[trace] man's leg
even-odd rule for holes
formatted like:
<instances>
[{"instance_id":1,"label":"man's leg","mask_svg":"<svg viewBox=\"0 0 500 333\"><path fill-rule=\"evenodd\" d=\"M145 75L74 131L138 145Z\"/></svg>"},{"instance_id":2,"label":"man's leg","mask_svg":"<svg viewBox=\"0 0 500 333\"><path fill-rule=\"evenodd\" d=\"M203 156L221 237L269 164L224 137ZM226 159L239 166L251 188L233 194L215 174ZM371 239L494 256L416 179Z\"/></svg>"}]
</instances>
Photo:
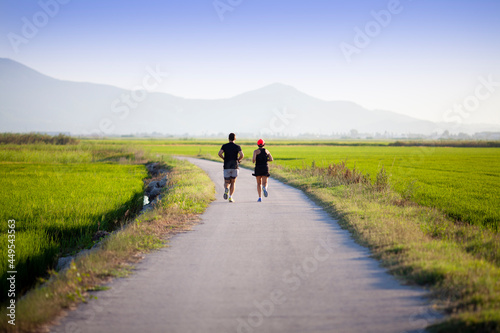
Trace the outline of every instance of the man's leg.
<instances>
[{"instance_id":1,"label":"man's leg","mask_svg":"<svg viewBox=\"0 0 500 333\"><path fill-rule=\"evenodd\" d=\"M226 201L228 198L229 188L231 184L231 182L230 178L225 178L225 182L224 186L225 190L223 197Z\"/></svg>"},{"instance_id":2,"label":"man's leg","mask_svg":"<svg viewBox=\"0 0 500 333\"><path fill-rule=\"evenodd\" d=\"M232 196L235 190L235 184L236 178L231 178L230 181L230 188L229 192L230 196Z\"/></svg>"},{"instance_id":3,"label":"man's leg","mask_svg":"<svg viewBox=\"0 0 500 333\"><path fill-rule=\"evenodd\" d=\"M234 202L234 200L232 197L234 193L235 189L235 182L238 175L238 170L236 169L232 169L231 171L227 171L230 173L230 179L229 196L229 200L230 202Z\"/></svg>"}]
</instances>

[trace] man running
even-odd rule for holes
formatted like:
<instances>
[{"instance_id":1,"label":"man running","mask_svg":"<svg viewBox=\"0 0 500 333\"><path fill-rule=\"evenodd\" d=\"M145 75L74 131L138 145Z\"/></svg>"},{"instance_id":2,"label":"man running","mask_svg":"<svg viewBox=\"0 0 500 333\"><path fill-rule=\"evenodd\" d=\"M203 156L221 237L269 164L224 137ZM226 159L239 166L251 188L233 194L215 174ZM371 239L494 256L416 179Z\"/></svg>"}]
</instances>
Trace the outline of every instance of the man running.
<instances>
[{"instance_id":1,"label":"man running","mask_svg":"<svg viewBox=\"0 0 500 333\"><path fill-rule=\"evenodd\" d=\"M234 143L235 139L235 134L230 132L229 137L229 143L224 144L221 148L218 154L220 158L224 159L224 173L225 185L224 200L229 198L229 202L234 202L233 196L235 188L235 182L239 172L239 164L244 156L240 146Z\"/></svg>"}]
</instances>

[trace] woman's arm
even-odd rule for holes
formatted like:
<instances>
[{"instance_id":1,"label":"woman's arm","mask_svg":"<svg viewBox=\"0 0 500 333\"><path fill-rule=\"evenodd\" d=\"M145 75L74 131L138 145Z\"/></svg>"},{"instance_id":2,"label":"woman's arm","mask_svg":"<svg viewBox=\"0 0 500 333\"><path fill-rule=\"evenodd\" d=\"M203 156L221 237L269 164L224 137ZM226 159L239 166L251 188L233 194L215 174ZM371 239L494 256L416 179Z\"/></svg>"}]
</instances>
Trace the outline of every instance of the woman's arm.
<instances>
[{"instance_id":1,"label":"woman's arm","mask_svg":"<svg viewBox=\"0 0 500 333\"><path fill-rule=\"evenodd\" d=\"M270 162L274 160L270 152L266 149L267 154L268 158L269 163Z\"/></svg>"},{"instance_id":2,"label":"woman's arm","mask_svg":"<svg viewBox=\"0 0 500 333\"><path fill-rule=\"evenodd\" d=\"M252 159L253 163L256 163L256 157L259 152L260 154L260 150L256 149L258 150L254 150L253 154L253 158Z\"/></svg>"}]
</instances>

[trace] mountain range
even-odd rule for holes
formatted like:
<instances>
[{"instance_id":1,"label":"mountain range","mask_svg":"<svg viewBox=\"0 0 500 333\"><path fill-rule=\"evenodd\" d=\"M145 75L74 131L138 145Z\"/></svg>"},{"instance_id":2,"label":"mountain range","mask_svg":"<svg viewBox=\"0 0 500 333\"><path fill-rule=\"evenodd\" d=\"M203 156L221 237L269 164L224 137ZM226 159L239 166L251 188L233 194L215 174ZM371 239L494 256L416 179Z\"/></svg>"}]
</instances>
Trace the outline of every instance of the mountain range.
<instances>
[{"instance_id":1,"label":"mountain range","mask_svg":"<svg viewBox=\"0 0 500 333\"><path fill-rule=\"evenodd\" d=\"M498 130L500 126L474 125L463 125L459 127L449 124L426 121L389 111L368 110L352 102L342 101L326 101L312 97L290 86L277 83L226 99L187 99L164 93L145 91L130 91L107 85L57 80L12 60L0 58L0 132L67 132L74 134L118 135L155 132L170 135L184 135L199 136L233 132L269 136L296 136L302 134L330 135L337 133L361 132L366 133L382 133L387 132L401 134L413 133L426 134L446 130L469 133Z\"/></svg>"}]
</instances>

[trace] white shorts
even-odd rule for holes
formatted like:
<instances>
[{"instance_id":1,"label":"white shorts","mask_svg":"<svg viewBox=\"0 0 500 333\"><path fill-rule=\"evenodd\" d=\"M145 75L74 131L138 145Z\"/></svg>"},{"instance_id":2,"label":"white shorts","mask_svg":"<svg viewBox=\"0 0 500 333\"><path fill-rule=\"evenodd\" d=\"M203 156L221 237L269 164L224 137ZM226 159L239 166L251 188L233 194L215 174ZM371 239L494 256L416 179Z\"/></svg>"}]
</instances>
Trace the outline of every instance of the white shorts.
<instances>
[{"instance_id":1,"label":"white shorts","mask_svg":"<svg viewBox=\"0 0 500 333\"><path fill-rule=\"evenodd\" d=\"M239 169L224 169L224 178L227 179L235 179L239 174Z\"/></svg>"}]
</instances>

